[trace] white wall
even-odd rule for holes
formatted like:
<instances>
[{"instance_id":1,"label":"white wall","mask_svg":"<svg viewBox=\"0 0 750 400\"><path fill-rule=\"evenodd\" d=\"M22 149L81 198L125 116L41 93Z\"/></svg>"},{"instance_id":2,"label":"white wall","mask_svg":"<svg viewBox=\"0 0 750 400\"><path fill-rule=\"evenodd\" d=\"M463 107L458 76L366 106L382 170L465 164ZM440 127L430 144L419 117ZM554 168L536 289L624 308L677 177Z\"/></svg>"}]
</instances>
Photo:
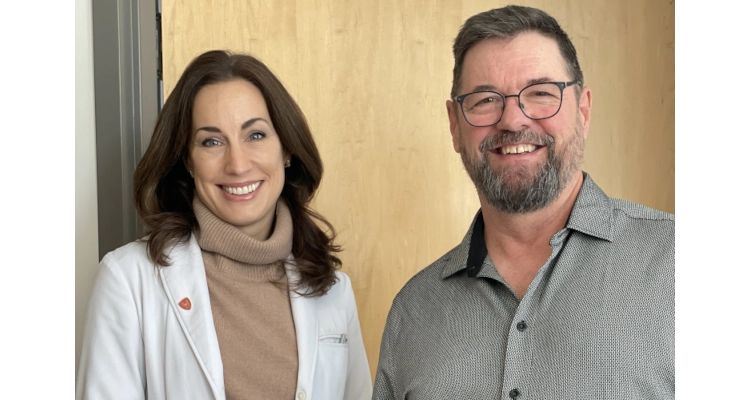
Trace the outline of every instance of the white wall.
<instances>
[{"instance_id":1,"label":"white wall","mask_svg":"<svg viewBox=\"0 0 750 400\"><path fill-rule=\"evenodd\" d=\"M76 111L75 116L76 135L75 140L75 222L76 302L75 369L77 374L83 324L93 278L98 261L97 187L96 182L95 112L94 103L94 88L92 26L92 0L76 0L75 35L75 61L76 65L75 82Z\"/></svg>"}]
</instances>

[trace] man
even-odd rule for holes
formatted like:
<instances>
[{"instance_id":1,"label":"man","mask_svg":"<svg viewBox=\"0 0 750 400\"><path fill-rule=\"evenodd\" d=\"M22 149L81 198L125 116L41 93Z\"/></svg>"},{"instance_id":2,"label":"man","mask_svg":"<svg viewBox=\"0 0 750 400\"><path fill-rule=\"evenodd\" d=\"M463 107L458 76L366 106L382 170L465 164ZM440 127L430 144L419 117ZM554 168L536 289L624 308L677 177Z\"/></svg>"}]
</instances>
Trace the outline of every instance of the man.
<instances>
[{"instance_id":1,"label":"man","mask_svg":"<svg viewBox=\"0 0 750 400\"><path fill-rule=\"evenodd\" d=\"M545 399L674 399L674 216L626 201L609 198L581 168L584 141L588 134L591 116L591 91L584 83L573 44L554 19L538 9L510 6L472 16L462 27L453 46L455 61L451 100L446 103L453 143L476 187L481 207L462 243L413 277L394 299L383 337L373 399Z\"/></svg>"}]
</instances>

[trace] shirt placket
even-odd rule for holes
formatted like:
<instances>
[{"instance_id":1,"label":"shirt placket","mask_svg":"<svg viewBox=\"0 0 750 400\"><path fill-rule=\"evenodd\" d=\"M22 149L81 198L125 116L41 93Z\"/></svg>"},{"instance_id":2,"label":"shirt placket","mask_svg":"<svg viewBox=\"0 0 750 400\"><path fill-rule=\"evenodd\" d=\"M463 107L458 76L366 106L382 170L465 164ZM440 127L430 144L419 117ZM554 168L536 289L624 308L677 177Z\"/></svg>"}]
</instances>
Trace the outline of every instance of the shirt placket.
<instances>
[{"instance_id":1,"label":"shirt placket","mask_svg":"<svg viewBox=\"0 0 750 400\"><path fill-rule=\"evenodd\" d=\"M564 244L564 240L567 235L567 229L563 229L552 237L549 244L553 249L552 253L533 280L517 308L513 320L510 325L508 334L501 399L519 400L536 399L539 395L534 395L532 383L536 379L532 375L532 367L534 356L535 319L541 318L534 312L541 293L537 288L542 287L541 282L547 279L550 272L550 266L558 256Z\"/></svg>"}]
</instances>

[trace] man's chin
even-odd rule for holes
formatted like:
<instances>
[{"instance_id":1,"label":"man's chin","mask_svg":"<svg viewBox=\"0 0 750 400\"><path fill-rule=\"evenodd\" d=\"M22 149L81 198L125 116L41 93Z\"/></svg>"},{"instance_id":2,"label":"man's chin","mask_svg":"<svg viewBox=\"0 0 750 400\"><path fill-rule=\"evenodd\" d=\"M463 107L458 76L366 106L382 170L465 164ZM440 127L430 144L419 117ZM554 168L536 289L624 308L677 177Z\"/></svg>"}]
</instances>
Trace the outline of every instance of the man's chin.
<instances>
[{"instance_id":1,"label":"man's chin","mask_svg":"<svg viewBox=\"0 0 750 400\"><path fill-rule=\"evenodd\" d=\"M501 181L503 185L514 189L519 188L527 187L531 186L541 172L541 166L536 166L532 167L528 166L515 166L505 167L500 170L494 166L490 166L494 176Z\"/></svg>"},{"instance_id":2,"label":"man's chin","mask_svg":"<svg viewBox=\"0 0 750 400\"><path fill-rule=\"evenodd\" d=\"M531 189L533 181L529 180L530 181L505 181L503 184L505 191L511 193L515 194L515 197L522 196L520 197L525 197L526 195Z\"/></svg>"}]
</instances>

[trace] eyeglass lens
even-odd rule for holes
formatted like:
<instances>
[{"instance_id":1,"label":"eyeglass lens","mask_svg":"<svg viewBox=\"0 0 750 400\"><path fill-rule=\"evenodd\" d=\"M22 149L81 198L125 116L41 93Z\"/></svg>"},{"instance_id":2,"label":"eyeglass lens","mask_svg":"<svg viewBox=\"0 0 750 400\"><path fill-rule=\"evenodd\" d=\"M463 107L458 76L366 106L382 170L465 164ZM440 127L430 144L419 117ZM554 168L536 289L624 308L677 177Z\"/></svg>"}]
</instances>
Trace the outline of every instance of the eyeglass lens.
<instances>
[{"instance_id":1,"label":"eyeglass lens","mask_svg":"<svg viewBox=\"0 0 750 400\"><path fill-rule=\"evenodd\" d=\"M551 117L558 111L561 105L562 93L560 87L553 83L542 83L529 86L522 90L518 98L520 108L527 117L534 119L542 119ZM475 126L488 126L497 123L501 118L503 111L503 98L498 94L493 92L485 91L470 94L464 98L462 106L464 115L469 123Z\"/></svg>"}]
</instances>

